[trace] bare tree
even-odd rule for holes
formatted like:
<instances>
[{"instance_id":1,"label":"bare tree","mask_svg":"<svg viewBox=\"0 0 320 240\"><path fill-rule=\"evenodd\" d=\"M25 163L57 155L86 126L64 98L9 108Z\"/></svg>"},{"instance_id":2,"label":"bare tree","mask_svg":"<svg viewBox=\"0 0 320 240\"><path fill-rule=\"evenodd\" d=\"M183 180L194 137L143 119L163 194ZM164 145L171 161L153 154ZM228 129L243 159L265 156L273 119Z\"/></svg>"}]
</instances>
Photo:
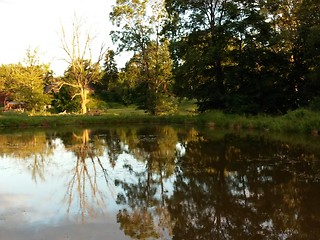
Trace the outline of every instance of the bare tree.
<instances>
[{"instance_id":1,"label":"bare tree","mask_svg":"<svg viewBox=\"0 0 320 240\"><path fill-rule=\"evenodd\" d=\"M80 96L81 100L81 113L83 114L87 113L87 104L89 101L88 97L89 89L89 84L100 80L101 69L100 68L100 63L103 57L104 53L104 44L101 44L100 51L96 61L93 61L92 53L91 49L92 49L94 37L90 33L89 31L85 31L82 19L80 19L75 16L73 21L71 38L68 38L67 32L61 23L61 46L63 50L67 56L64 60L68 63L69 67L66 72L65 77L61 79L60 86L66 85L70 86L75 89L75 93L72 97L72 99L77 96Z\"/></svg>"}]
</instances>

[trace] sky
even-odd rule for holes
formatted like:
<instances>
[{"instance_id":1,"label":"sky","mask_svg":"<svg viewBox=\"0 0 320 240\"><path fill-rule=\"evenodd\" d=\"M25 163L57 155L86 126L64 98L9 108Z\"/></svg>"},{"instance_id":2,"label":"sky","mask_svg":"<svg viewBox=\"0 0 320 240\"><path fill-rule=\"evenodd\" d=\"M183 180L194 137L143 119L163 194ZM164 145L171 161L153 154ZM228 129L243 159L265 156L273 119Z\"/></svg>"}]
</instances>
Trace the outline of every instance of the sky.
<instances>
[{"instance_id":1,"label":"sky","mask_svg":"<svg viewBox=\"0 0 320 240\"><path fill-rule=\"evenodd\" d=\"M110 38L109 33L112 29L112 25L109 20L109 14L116 0L0 0L0 25L1 29L0 50L0 64L6 64L22 62L25 58L27 49L38 49L39 57L41 63L50 63L51 68L56 75L62 75L68 65L64 60L66 56L61 47L61 26L63 25L66 30L68 36L68 30L72 35L72 24L75 15L80 18L85 22L85 26L95 38L93 44L93 58L97 58L101 45L105 43L105 48L110 48L115 50L115 46L113 46ZM125 65L120 62L119 65Z\"/></svg>"}]
</instances>

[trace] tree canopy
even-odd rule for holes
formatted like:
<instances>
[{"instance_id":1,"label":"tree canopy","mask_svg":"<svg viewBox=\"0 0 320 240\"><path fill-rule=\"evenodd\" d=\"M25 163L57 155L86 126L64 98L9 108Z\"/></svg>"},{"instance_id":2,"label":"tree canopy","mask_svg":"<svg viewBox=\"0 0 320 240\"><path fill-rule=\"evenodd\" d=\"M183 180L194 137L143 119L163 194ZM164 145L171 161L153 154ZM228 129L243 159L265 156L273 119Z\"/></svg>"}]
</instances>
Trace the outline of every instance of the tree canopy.
<instances>
[{"instance_id":1,"label":"tree canopy","mask_svg":"<svg viewBox=\"0 0 320 240\"><path fill-rule=\"evenodd\" d=\"M42 111L44 106L50 104L51 99L50 95L46 93L45 88L49 83L52 78L52 72L47 64L40 64L38 54L36 49L34 50L28 49L26 54L25 63L22 63L3 65L0 68L0 81L1 85L0 90L6 93L8 101L11 100L23 102L27 110L38 111Z\"/></svg>"},{"instance_id":2,"label":"tree canopy","mask_svg":"<svg viewBox=\"0 0 320 240\"><path fill-rule=\"evenodd\" d=\"M71 35L62 27L61 45L66 55L68 66L63 76L55 79L47 64L40 64L33 52L28 52L26 64L3 65L0 70L0 89L2 93L10 92L14 100L26 102L29 109L39 109L50 102L50 95L43 90L53 85L55 90L61 86L60 93L55 92L53 102L56 108L86 113L90 97L97 97L100 102L118 102L125 105L134 104L152 114L167 114L175 111L178 97L196 100L199 112L217 108L226 112L244 114L282 114L297 108L309 106L316 110L320 110L320 26L320 8L317 0L265 0L261 1L243 0L205 0L201 1L189 0L116 0L109 17L113 25L111 36L116 49L101 53L96 61L92 60L91 48L93 44L93 36L85 32L79 19L75 19ZM118 69L115 59L118 53L131 52L131 57L126 60L125 68ZM99 64L104 56L104 65Z\"/></svg>"},{"instance_id":3,"label":"tree canopy","mask_svg":"<svg viewBox=\"0 0 320 240\"><path fill-rule=\"evenodd\" d=\"M111 13L110 18L113 24L117 26L117 30L111 33L114 43L118 43L118 51L133 51L134 55L127 66L127 70L135 72L133 74L129 74L131 79L126 80L137 83L135 89L138 94L136 96L136 102L140 108L144 109L152 114L161 114L170 112L174 108L173 104L167 104L175 101L166 101L172 98L168 93L169 86L171 85L172 75L171 73L172 67L168 46L168 42L162 39L160 33L162 29L165 18L165 9L162 1L158 0L144 0L140 1L126 0L118 0Z\"/></svg>"}]
</instances>

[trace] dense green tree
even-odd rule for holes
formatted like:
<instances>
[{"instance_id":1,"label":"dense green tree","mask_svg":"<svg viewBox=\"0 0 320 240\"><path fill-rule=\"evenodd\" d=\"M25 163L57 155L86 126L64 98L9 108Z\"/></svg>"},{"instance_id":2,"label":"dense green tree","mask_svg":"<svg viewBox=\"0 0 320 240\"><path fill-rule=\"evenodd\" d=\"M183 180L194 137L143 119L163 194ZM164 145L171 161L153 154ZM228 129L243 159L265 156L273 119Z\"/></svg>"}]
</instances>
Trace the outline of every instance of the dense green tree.
<instances>
[{"instance_id":1,"label":"dense green tree","mask_svg":"<svg viewBox=\"0 0 320 240\"><path fill-rule=\"evenodd\" d=\"M298 27L298 38L296 50L298 53L298 59L302 66L304 71L302 76L304 84L302 93L300 98L304 101L303 103L307 104L311 100L319 98L320 92L320 80L319 82L320 74L320 31L320 9L319 2L314 0L304 0L302 3L298 13L299 26Z\"/></svg>"},{"instance_id":2,"label":"dense green tree","mask_svg":"<svg viewBox=\"0 0 320 240\"><path fill-rule=\"evenodd\" d=\"M279 93L282 94L282 98L286 98L285 109L294 109L305 104L306 103L303 91L305 80L305 76L307 69L302 60L301 55L301 49L299 41L299 27L301 23L299 19L299 13L303 0L287 0L283 1L275 0L267 0L263 12L270 23L276 35L273 39L273 44L271 50L275 56L283 59L282 64L280 63L275 65L278 70L278 76L281 76L282 80L282 84L276 89L280 89ZM282 100L277 102L283 102Z\"/></svg>"},{"instance_id":3,"label":"dense green tree","mask_svg":"<svg viewBox=\"0 0 320 240\"><path fill-rule=\"evenodd\" d=\"M81 102L79 98L75 99L73 99L74 93L75 95L74 88L70 87L71 86L63 85L58 92L53 93L54 97L52 101L52 105L54 108L58 113L67 112L80 112L81 110L80 105L81 107Z\"/></svg>"},{"instance_id":4,"label":"dense green tree","mask_svg":"<svg viewBox=\"0 0 320 240\"><path fill-rule=\"evenodd\" d=\"M116 91L121 94L121 102L122 102L127 105L128 104L137 104L139 101L139 97L138 97L140 93L139 89L137 89L140 82L140 66L135 62L138 62L137 55L135 55L129 59L126 64L124 68L120 70L119 75L118 83L118 87Z\"/></svg>"},{"instance_id":5,"label":"dense green tree","mask_svg":"<svg viewBox=\"0 0 320 240\"><path fill-rule=\"evenodd\" d=\"M103 72L103 76L101 82L101 84L105 90L110 91L110 89L115 88L116 83L117 85L118 77L118 70L115 59L115 52L111 50L109 50L105 55L105 59Z\"/></svg>"},{"instance_id":6,"label":"dense green tree","mask_svg":"<svg viewBox=\"0 0 320 240\"><path fill-rule=\"evenodd\" d=\"M10 93L10 99L15 101L24 102L27 110L42 111L45 105L50 104L51 100L51 95L45 92L45 87L52 78L52 72L47 64L40 64L38 56L37 50L30 51L30 48L27 52L25 62L24 64L20 63L16 64L2 65L0 73L1 74L0 78L3 83L2 88L3 91Z\"/></svg>"},{"instance_id":7,"label":"dense green tree","mask_svg":"<svg viewBox=\"0 0 320 240\"><path fill-rule=\"evenodd\" d=\"M318 89L319 63L318 59L319 31L319 5L317 1L311 0L287 0L283 1L275 0L255 1L241 0L234 1L223 0L206 0L201 2L192 0L166 0L166 8L169 14L165 33L171 40L170 48L174 62L175 92L181 96L198 99L199 110L214 108L241 113L256 113L260 112L273 113L284 113L289 110L306 105L314 97L318 95Z\"/></svg>"},{"instance_id":8,"label":"dense green tree","mask_svg":"<svg viewBox=\"0 0 320 240\"><path fill-rule=\"evenodd\" d=\"M202 2L187 0L182 1L174 0L167 0L166 4L170 17L166 30L171 38L171 51L175 61L176 91L179 95L197 99L200 111L212 108L226 109L230 111L250 112L254 113L263 108L268 108L263 102L266 95L273 95L269 90L274 89L275 83L282 83L281 79L276 79L278 72L277 66L282 62L281 58L275 58L271 50L274 36L270 24L264 14L260 11L261 5L253 1L228 1L210 0ZM273 102L276 101L277 92L273 96ZM269 89L264 88L268 85Z\"/></svg>"},{"instance_id":9,"label":"dense green tree","mask_svg":"<svg viewBox=\"0 0 320 240\"><path fill-rule=\"evenodd\" d=\"M239 12L239 19L227 25L227 26L232 37L229 41L226 56L229 62L224 67L226 87L227 91L225 99L226 105L225 107L228 111L240 113L256 113L260 112L273 113L284 113L288 109L295 105L294 90L291 86L290 80L288 72L290 68L290 57L281 50L279 50L279 43L278 45L279 33L272 27L272 23L269 20L270 14L266 14L261 10L265 5L261 4L259 5L253 4L244 0L242 5L236 5Z\"/></svg>"},{"instance_id":10,"label":"dense green tree","mask_svg":"<svg viewBox=\"0 0 320 240\"><path fill-rule=\"evenodd\" d=\"M172 61L171 61L167 42L163 42L161 45L157 45L155 42L151 42L147 48L148 54L148 75L145 74L144 67L144 62L145 60L142 54L136 53L127 64L124 70L126 73L124 76L129 84L132 90L130 92L134 102L142 109L148 110L150 113L159 115L173 113L176 109L176 102L171 90L173 82L171 71L172 67Z\"/></svg>"},{"instance_id":11,"label":"dense green tree","mask_svg":"<svg viewBox=\"0 0 320 240\"><path fill-rule=\"evenodd\" d=\"M205 105L209 104L215 107L221 108L225 105L223 99L225 89L224 85L223 60L228 40L227 28L223 27L227 14L226 8L222 1L205 1L201 2L195 1L180 1L170 0L166 2L166 7L171 17L170 25L166 29L170 29L172 42L171 46L173 57L175 61L175 74L178 91L182 96L194 97L202 101Z\"/></svg>"},{"instance_id":12,"label":"dense green tree","mask_svg":"<svg viewBox=\"0 0 320 240\"><path fill-rule=\"evenodd\" d=\"M122 102L122 91L123 87L121 85L119 81L119 74L115 58L116 53L112 50L108 50L105 55L104 59L104 63L102 71L102 77L100 81L95 84L94 85L95 91L97 95L101 97L101 99L102 99L108 102Z\"/></svg>"},{"instance_id":13,"label":"dense green tree","mask_svg":"<svg viewBox=\"0 0 320 240\"><path fill-rule=\"evenodd\" d=\"M139 106L152 114L160 114L167 113L173 106L166 106L167 103L172 102L168 93L171 77L171 62L169 54L167 50L167 45L166 41L161 41L160 37L160 33L165 15L163 1L159 0L145 0L141 1L123 0L118 0L110 16L113 24L117 26L118 30L112 32L113 41L118 44L119 51L134 51L134 62L130 61L138 71L139 84L138 88L140 94L138 101Z\"/></svg>"}]
</instances>

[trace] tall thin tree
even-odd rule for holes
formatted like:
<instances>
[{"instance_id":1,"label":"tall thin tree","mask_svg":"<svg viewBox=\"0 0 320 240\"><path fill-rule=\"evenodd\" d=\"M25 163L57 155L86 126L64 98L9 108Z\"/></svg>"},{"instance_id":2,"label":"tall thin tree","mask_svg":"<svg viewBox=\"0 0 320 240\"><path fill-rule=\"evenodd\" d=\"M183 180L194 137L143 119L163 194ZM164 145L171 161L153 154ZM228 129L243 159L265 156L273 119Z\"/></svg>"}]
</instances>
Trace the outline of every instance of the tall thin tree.
<instances>
[{"instance_id":1,"label":"tall thin tree","mask_svg":"<svg viewBox=\"0 0 320 240\"><path fill-rule=\"evenodd\" d=\"M87 104L89 101L88 96L90 83L97 82L100 78L100 63L103 58L104 50L104 46L105 45L101 44L100 52L98 56L96 61L93 61L92 51L91 51L93 44L94 37L89 31L85 31L82 19L80 19L75 16L73 21L71 38L69 39L65 28L62 24L61 29L61 46L67 57L64 59L69 65L67 72L67 77L61 79L60 86L66 85L70 86L75 89L75 93L72 97L80 96L81 100L81 113L83 114L87 113Z\"/></svg>"}]
</instances>

